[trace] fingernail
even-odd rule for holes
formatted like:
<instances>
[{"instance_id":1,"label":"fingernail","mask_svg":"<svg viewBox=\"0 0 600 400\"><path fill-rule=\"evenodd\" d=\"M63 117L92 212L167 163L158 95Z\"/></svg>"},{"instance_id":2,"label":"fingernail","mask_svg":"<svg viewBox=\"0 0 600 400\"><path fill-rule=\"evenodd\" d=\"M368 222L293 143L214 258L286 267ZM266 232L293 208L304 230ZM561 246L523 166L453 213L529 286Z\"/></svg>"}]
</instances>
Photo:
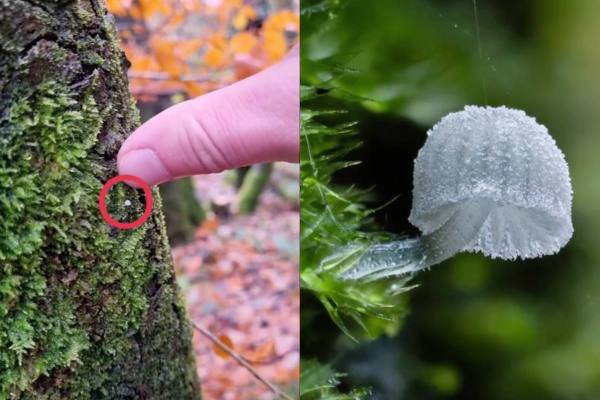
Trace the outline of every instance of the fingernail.
<instances>
[{"instance_id":1,"label":"fingernail","mask_svg":"<svg viewBox=\"0 0 600 400\"><path fill-rule=\"evenodd\" d=\"M169 179L170 175L165 167L154 151L149 149L137 149L128 152L120 158L118 164L119 174L124 175L134 175L139 177L151 186Z\"/></svg>"}]
</instances>

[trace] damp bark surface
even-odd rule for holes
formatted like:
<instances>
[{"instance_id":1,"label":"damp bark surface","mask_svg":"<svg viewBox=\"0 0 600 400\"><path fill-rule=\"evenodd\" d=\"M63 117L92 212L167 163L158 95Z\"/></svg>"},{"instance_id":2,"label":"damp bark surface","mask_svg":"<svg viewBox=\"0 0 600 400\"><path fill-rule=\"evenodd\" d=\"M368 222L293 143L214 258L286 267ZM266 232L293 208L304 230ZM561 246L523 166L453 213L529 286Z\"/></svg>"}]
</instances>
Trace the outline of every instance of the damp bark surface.
<instances>
[{"instance_id":1,"label":"damp bark surface","mask_svg":"<svg viewBox=\"0 0 600 400\"><path fill-rule=\"evenodd\" d=\"M155 208L146 223L134 230L120 230L105 224L98 211L98 195L103 183L117 174L116 155L122 142L138 125L139 117L129 92L126 71L128 64L119 45L113 21L100 1L0 0L0 399L200 399L191 340L191 328L176 285L158 192L154 190ZM143 193L121 185L111 190L107 202L113 218L125 221L137 220L145 205Z\"/></svg>"}]
</instances>

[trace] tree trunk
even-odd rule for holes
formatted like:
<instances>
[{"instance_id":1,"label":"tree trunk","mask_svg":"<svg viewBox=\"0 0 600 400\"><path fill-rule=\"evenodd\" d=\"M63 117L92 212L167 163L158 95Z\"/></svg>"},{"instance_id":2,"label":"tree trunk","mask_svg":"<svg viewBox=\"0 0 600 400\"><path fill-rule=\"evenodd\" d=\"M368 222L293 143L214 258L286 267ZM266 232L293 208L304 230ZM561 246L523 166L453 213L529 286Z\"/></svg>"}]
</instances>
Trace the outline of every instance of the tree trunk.
<instances>
[{"instance_id":1,"label":"tree trunk","mask_svg":"<svg viewBox=\"0 0 600 400\"><path fill-rule=\"evenodd\" d=\"M122 141L138 125L138 115L128 91L126 75L127 62L118 45L117 34L103 4L95 0L0 0L0 399L199 399L199 393L189 323L177 289L157 190L153 191L155 199L154 211L146 223L134 230L120 230L105 224L98 211L98 195L103 183L116 174L116 155ZM145 205L141 191L129 191L135 194L132 207L116 210L119 216L133 220Z\"/></svg>"},{"instance_id":2,"label":"tree trunk","mask_svg":"<svg viewBox=\"0 0 600 400\"><path fill-rule=\"evenodd\" d=\"M253 165L246 175L238 194L238 206L240 214L248 214L254 212L261 194L268 182L272 172L273 164L268 163L268 164Z\"/></svg>"},{"instance_id":3,"label":"tree trunk","mask_svg":"<svg viewBox=\"0 0 600 400\"><path fill-rule=\"evenodd\" d=\"M163 184L160 191L164 200L164 210L169 240L172 245L182 244L190 241L193 237L195 230L205 217L204 211L195 196L193 184L191 178L183 178L176 181Z\"/></svg>"}]
</instances>

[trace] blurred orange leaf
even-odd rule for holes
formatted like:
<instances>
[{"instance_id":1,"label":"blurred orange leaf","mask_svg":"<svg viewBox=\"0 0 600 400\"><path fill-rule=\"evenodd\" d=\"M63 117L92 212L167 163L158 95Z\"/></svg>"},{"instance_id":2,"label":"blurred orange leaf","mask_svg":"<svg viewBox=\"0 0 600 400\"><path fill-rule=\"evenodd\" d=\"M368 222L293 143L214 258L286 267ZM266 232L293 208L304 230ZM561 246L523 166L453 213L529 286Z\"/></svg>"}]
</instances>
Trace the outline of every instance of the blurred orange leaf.
<instances>
[{"instance_id":1,"label":"blurred orange leaf","mask_svg":"<svg viewBox=\"0 0 600 400\"><path fill-rule=\"evenodd\" d=\"M263 29L271 31L298 31L300 26L300 22L299 15L295 13L288 10L283 10L269 16L265 22Z\"/></svg>"},{"instance_id":2,"label":"blurred orange leaf","mask_svg":"<svg viewBox=\"0 0 600 400\"><path fill-rule=\"evenodd\" d=\"M229 353L224 350L223 349L223 348L216 344L213 344L213 349L216 355L220 357L221 358L226 359L230 357ZM222 334L218 336L219 340L230 349L234 348L233 342L230 337L225 334Z\"/></svg>"},{"instance_id":3,"label":"blurred orange leaf","mask_svg":"<svg viewBox=\"0 0 600 400\"><path fill-rule=\"evenodd\" d=\"M242 6L239 12L243 14L250 19L256 19L257 15L256 11L253 6L247 5L243 5L245 6Z\"/></svg>"},{"instance_id":4,"label":"blurred orange leaf","mask_svg":"<svg viewBox=\"0 0 600 400\"><path fill-rule=\"evenodd\" d=\"M205 54L204 61L208 66L213 68L217 68L223 65L226 58L225 52L221 49L214 47L210 47Z\"/></svg>"},{"instance_id":5,"label":"blurred orange leaf","mask_svg":"<svg viewBox=\"0 0 600 400\"><path fill-rule=\"evenodd\" d=\"M107 1L106 5L109 12L117 16L123 16L127 15L127 10L123 5L121 0L107 0Z\"/></svg>"},{"instance_id":6,"label":"blurred orange leaf","mask_svg":"<svg viewBox=\"0 0 600 400\"><path fill-rule=\"evenodd\" d=\"M237 54L242 53L249 53L253 49L257 42L257 38L252 34L248 32L241 32L233 36L230 42L231 51Z\"/></svg>"},{"instance_id":7,"label":"blurred orange leaf","mask_svg":"<svg viewBox=\"0 0 600 400\"><path fill-rule=\"evenodd\" d=\"M245 357L250 361L254 363L259 363L267 361L275 356L275 346L274 342L270 340L257 347L256 349L250 352L245 353Z\"/></svg>"},{"instance_id":8,"label":"blurred orange leaf","mask_svg":"<svg viewBox=\"0 0 600 400\"><path fill-rule=\"evenodd\" d=\"M133 94L138 98L153 99L157 96L178 94L196 97L256 73L284 56L290 45L289 32L299 31L299 13L289 10L280 10L266 17L262 27L258 26L249 29L249 24L258 18L257 3L244 0L107 0L107 8L118 17L119 28L126 54L131 63L130 87ZM214 81L205 81L204 76L214 71ZM268 4L267 13L270 8L275 6Z\"/></svg>"},{"instance_id":9,"label":"blurred orange leaf","mask_svg":"<svg viewBox=\"0 0 600 400\"><path fill-rule=\"evenodd\" d=\"M163 0L138 0L140 5L140 9L144 18L145 19L149 19L153 17L159 13L165 15L169 15L172 11L172 10L168 2Z\"/></svg>"},{"instance_id":10,"label":"blurred orange leaf","mask_svg":"<svg viewBox=\"0 0 600 400\"><path fill-rule=\"evenodd\" d=\"M244 5L240 9L235 16L231 24L239 31L240 31L246 28L250 20L256 19L257 15L255 10L252 6Z\"/></svg>"},{"instance_id":11,"label":"blurred orange leaf","mask_svg":"<svg viewBox=\"0 0 600 400\"><path fill-rule=\"evenodd\" d=\"M174 78L182 75L187 66L183 63L176 57L175 51L176 47L174 43L168 39L155 33L150 40L150 46L153 51L158 62L162 70Z\"/></svg>"},{"instance_id":12,"label":"blurred orange leaf","mask_svg":"<svg viewBox=\"0 0 600 400\"><path fill-rule=\"evenodd\" d=\"M218 228L220 224L219 220L220 219L212 217L214 218L209 218L204 221L199 229L207 233L211 233L215 232Z\"/></svg>"},{"instance_id":13,"label":"blurred orange leaf","mask_svg":"<svg viewBox=\"0 0 600 400\"><path fill-rule=\"evenodd\" d=\"M262 32L264 44L263 43L264 50L267 56L270 61L275 61L280 59L286 54L287 50L287 45L284 34L283 32L272 30L266 30Z\"/></svg>"},{"instance_id":14,"label":"blurred orange leaf","mask_svg":"<svg viewBox=\"0 0 600 400\"><path fill-rule=\"evenodd\" d=\"M234 7L238 7L242 5L242 0L225 0L225 4Z\"/></svg>"},{"instance_id":15,"label":"blurred orange leaf","mask_svg":"<svg viewBox=\"0 0 600 400\"><path fill-rule=\"evenodd\" d=\"M197 38L193 39L183 40L178 41L176 49L175 48L176 53L186 61L193 55L198 52L204 43L204 40L201 38Z\"/></svg>"},{"instance_id":16,"label":"blurred orange leaf","mask_svg":"<svg viewBox=\"0 0 600 400\"><path fill-rule=\"evenodd\" d=\"M154 58L146 54L140 52L133 48L127 47L125 48L126 54L131 63L131 71L150 71L157 70L159 66Z\"/></svg>"},{"instance_id":17,"label":"blurred orange leaf","mask_svg":"<svg viewBox=\"0 0 600 400\"><path fill-rule=\"evenodd\" d=\"M183 23L185 18L185 14L180 12L181 13L178 13L172 14L167 24L167 27L171 29L175 29L176 28Z\"/></svg>"},{"instance_id":18,"label":"blurred orange leaf","mask_svg":"<svg viewBox=\"0 0 600 400\"><path fill-rule=\"evenodd\" d=\"M247 16L240 12L238 13L237 13L232 22L233 27L237 30L240 31L244 29L245 29L248 24L249 20Z\"/></svg>"},{"instance_id":19,"label":"blurred orange leaf","mask_svg":"<svg viewBox=\"0 0 600 400\"><path fill-rule=\"evenodd\" d=\"M141 11L139 7L135 5L130 5L132 6L127 7L127 14L133 18L138 19L142 19L143 16Z\"/></svg>"},{"instance_id":20,"label":"blurred orange leaf","mask_svg":"<svg viewBox=\"0 0 600 400\"><path fill-rule=\"evenodd\" d=\"M216 33L211 34L208 39L208 42L214 47L221 49L225 49L227 45L227 41L224 34L216 32Z\"/></svg>"},{"instance_id":21,"label":"blurred orange leaf","mask_svg":"<svg viewBox=\"0 0 600 400\"><path fill-rule=\"evenodd\" d=\"M195 82L186 82L185 85L186 91L190 96L191 97L196 97L206 93L206 90L205 85Z\"/></svg>"}]
</instances>

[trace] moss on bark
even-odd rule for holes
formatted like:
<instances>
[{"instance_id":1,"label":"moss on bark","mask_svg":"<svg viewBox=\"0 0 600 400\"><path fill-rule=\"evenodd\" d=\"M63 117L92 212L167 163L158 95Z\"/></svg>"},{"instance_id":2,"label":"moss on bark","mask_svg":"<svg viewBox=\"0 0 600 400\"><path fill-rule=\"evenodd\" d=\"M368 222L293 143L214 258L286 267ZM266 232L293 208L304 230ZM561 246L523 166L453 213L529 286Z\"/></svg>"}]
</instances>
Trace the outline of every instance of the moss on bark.
<instances>
[{"instance_id":1,"label":"moss on bark","mask_svg":"<svg viewBox=\"0 0 600 400\"><path fill-rule=\"evenodd\" d=\"M127 62L119 47L116 32L103 4L95 0L64 1L58 0L0 0L0 399L198 399L199 393L191 341L191 332L175 281L158 191L154 190L156 202L150 219L137 230L124 231L109 227L99 215L97 199L101 184L116 174L116 155L122 141L138 125L139 117L128 91L126 75ZM119 186L112 190L108 200L114 217L124 220L135 220L144 206L143 193ZM131 200L131 207L121 206L123 197Z\"/></svg>"},{"instance_id":2,"label":"moss on bark","mask_svg":"<svg viewBox=\"0 0 600 400\"><path fill-rule=\"evenodd\" d=\"M272 173L273 165L269 163L267 164L261 164L252 166L244 178L242 185L239 190L238 195L239 212L242 214L249 214L254 212L258 204L259 199L262 192L266 186Z\"/></svg>"}]
</instances>

